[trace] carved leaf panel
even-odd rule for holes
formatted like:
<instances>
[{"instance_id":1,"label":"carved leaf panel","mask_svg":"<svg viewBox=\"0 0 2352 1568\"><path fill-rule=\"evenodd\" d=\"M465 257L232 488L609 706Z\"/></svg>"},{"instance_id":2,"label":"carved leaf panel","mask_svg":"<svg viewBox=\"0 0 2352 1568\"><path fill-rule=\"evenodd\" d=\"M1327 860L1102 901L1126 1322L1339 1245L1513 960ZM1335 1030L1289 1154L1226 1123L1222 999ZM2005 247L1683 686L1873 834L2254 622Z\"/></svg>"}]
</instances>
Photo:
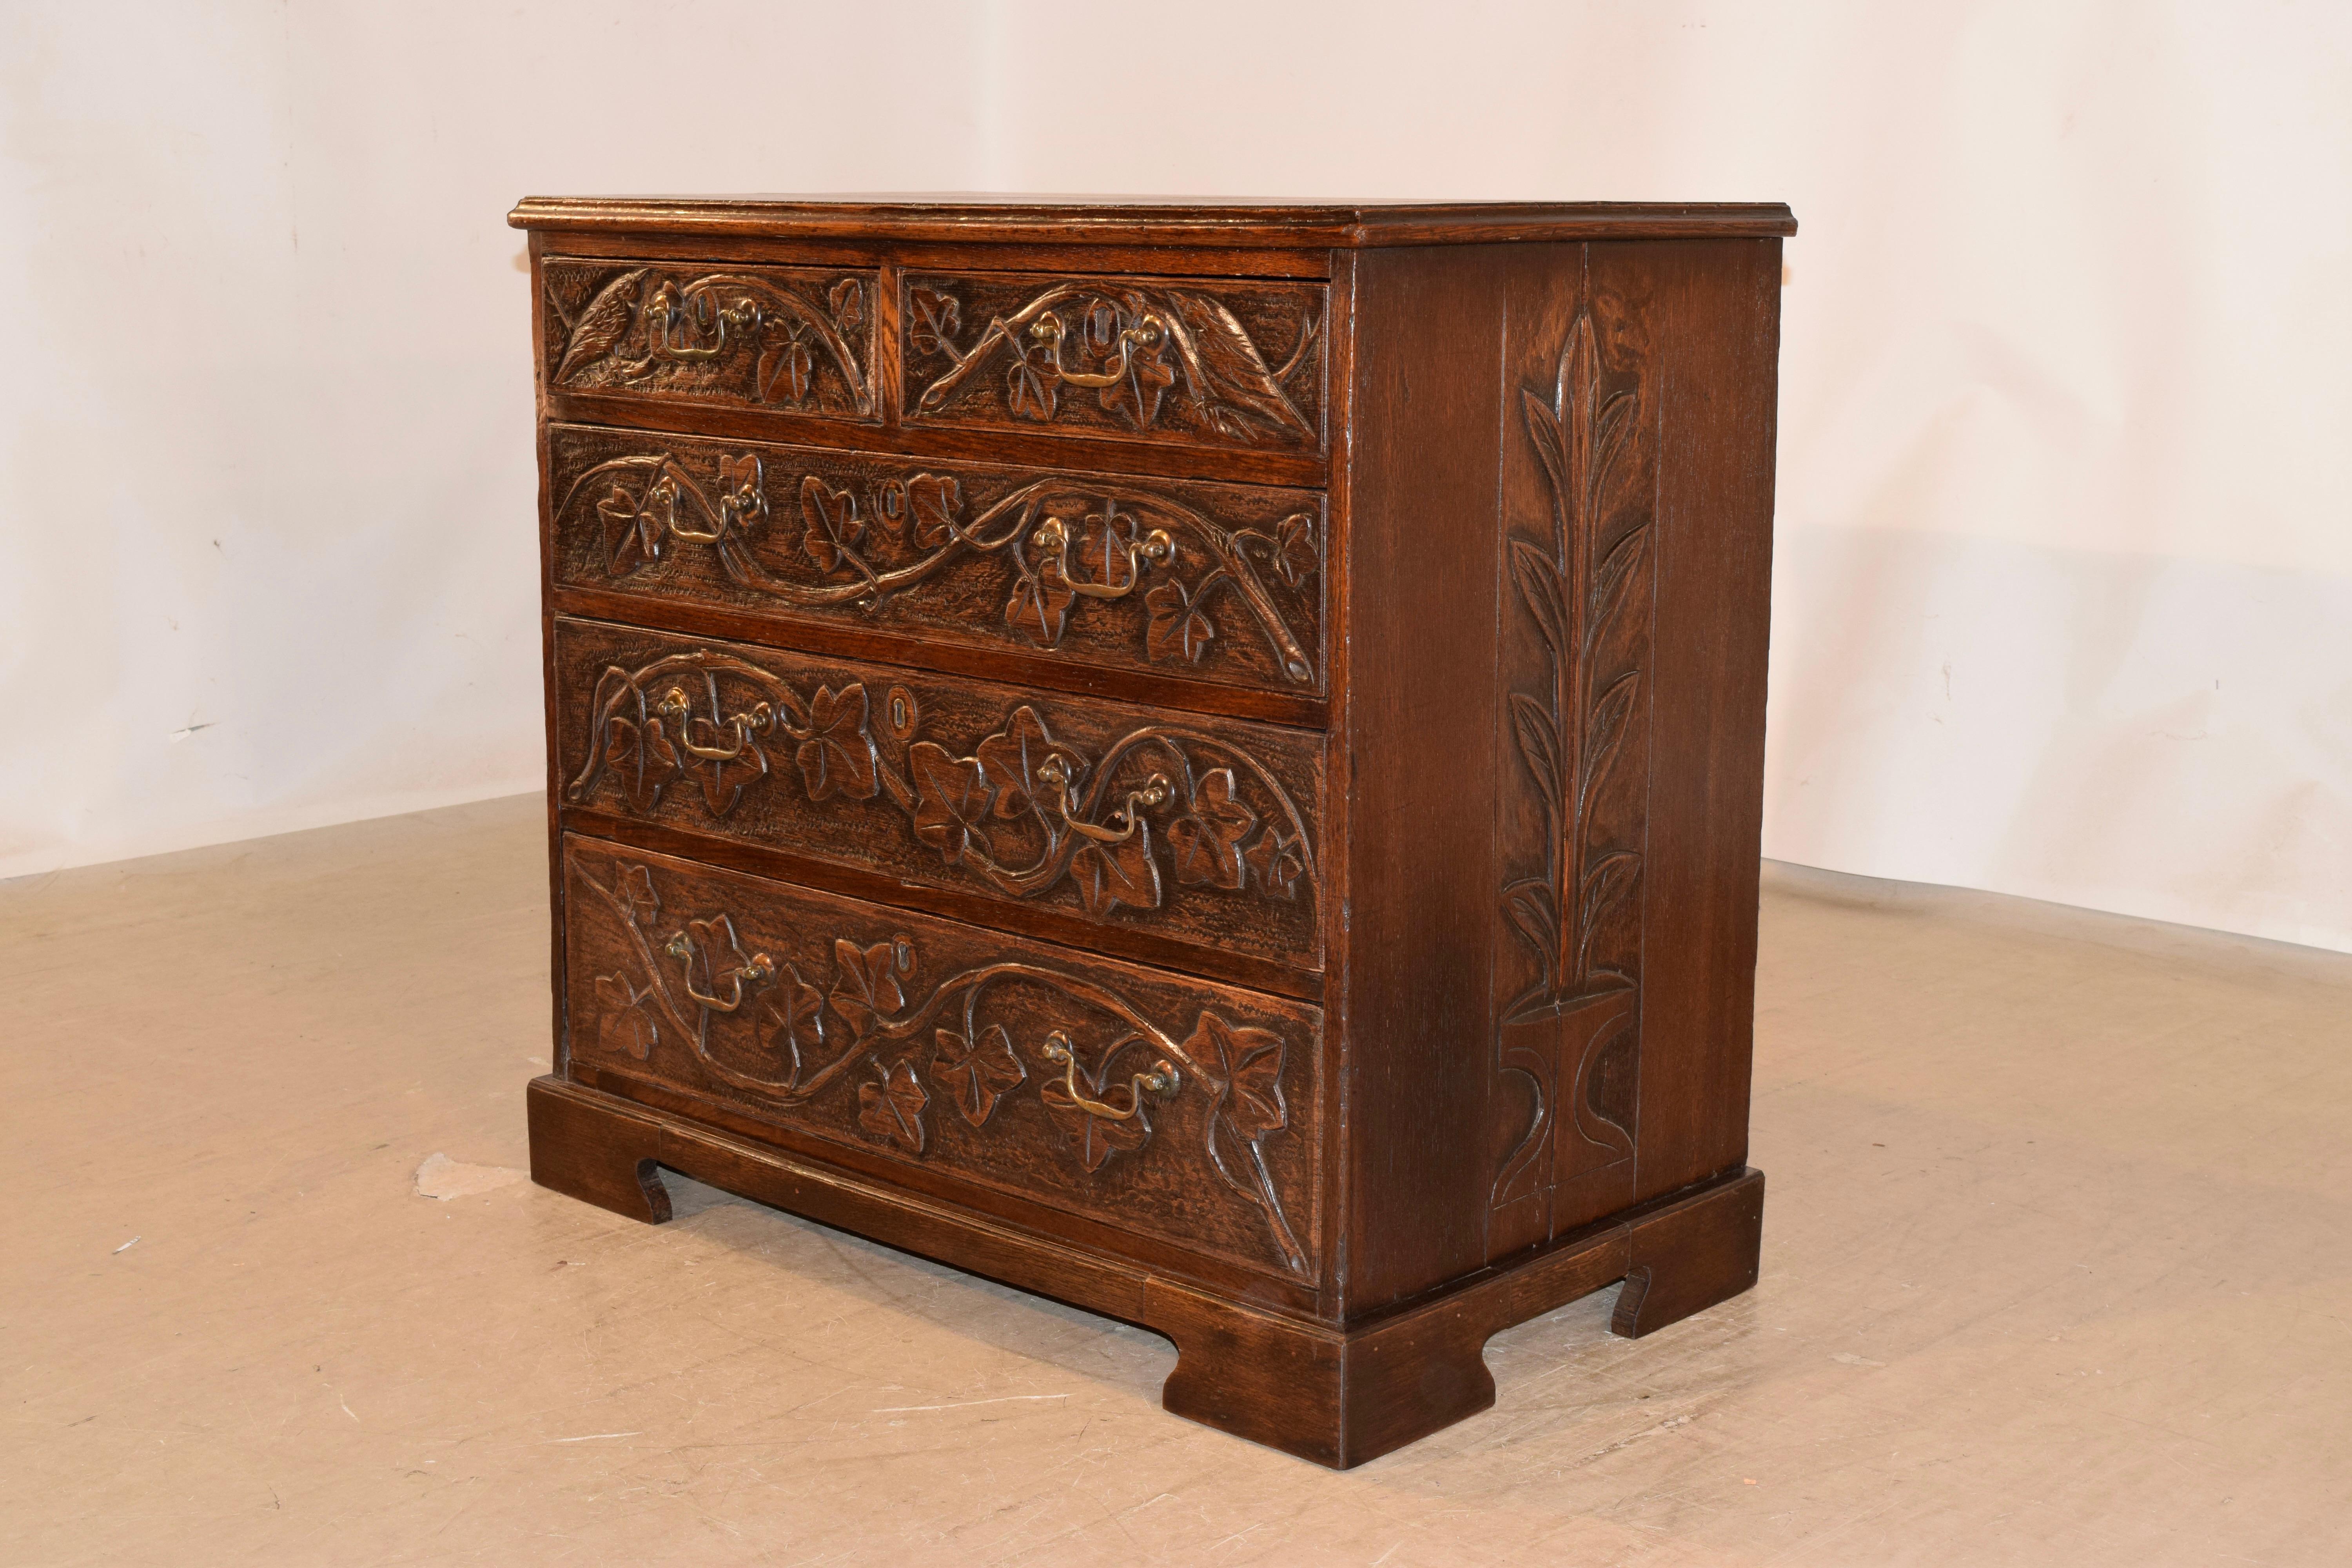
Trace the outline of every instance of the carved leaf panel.
<instances>
[{"instance_id":1,"label":"carved leaf panel","mask_svg":"<svg viewBox=\"0 0 2352 1568\"><path fill-rule=\"evenodd\" d=\"M1144 708L598 623L559 619L554 657L564 802L929 887L1034 906L1311 972L1323 963L1320 826L1325 773L1322 737L1302 730Z\"/></svg>"},{"instance_id":2,"label":"carved leaf panel","mask_svg":"<svg viewBox=\"0 0 2352 1568\"><path fill-rule=\"evenodd\" d=\"M752 611L789 623L862 626L976 648L1001 649L1309 695L1323 689L1325 503L1318 492L885 457L756 443L730 443L604 427L551 426L550 486L558 584Z\"/></svg>"},{"instance_id":3,"label":"carved leaf panel","mask_svg":"<svg viewBox=\"0 0 2352 1568\"><path fill-rule=\"evenodd\" d=\"M1056 428L1097 435L1276 451L1320 451L1324 442L1326 291L1320 284L1151 278L1063 278L1036 274L967 273L907 277L902 285L903 416L911 423L1024 429Z\"/></svg>"},{"instance_id":4,"label":"carved leaf panel","mask_svg":"<svg viewBox=\"0 0 2352 1568\"><path fill-rule=\"evenodd\" d=\"M918 1164L986 1209L996 1194L1091 1218L1121 1234L1158 1239L1290 1279L1312 1279L1318 1248L1320 1012L1312 1007L760 879L566 837L563 919L572 1076L656 1105L677 1095L866 1159Z\"/></svg>"},{"instance_id":5,"label":"carved leaf panel","mask_svg":"<svg viewBox=\"0 0 2352 1568\"><path fill-rule=\"evenodd\" d=\"M726 267L549 258L541 265L544 370L551 391L623 394L684 402L752 407L798 415L875 422L881 415L875 376L874 272L755 266Z\"/></svg>"}]
</instances>

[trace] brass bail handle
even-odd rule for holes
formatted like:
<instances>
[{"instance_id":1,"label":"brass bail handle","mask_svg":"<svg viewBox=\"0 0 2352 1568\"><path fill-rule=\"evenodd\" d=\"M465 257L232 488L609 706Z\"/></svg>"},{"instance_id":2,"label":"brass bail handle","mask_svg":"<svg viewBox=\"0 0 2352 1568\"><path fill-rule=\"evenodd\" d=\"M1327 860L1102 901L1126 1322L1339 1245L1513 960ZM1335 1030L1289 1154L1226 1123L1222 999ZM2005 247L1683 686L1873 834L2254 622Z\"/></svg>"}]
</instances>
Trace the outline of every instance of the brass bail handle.
<instances>
[{"instance_id":1,"label":"brass bail handle","mask_svg":"<svg viewBox=\"0 0 2352 1568\"><path fill-rule=\"evenodd\" d=\"M1127 580L1118 584L1091 582L1070 573L1068 558L1069 531L1063 519L1050 516L1031 534L1031 543L1055 562L1064 585L1082 596L1105 600L1125 597L1133 592L1152 565L1165 565L1175 560L1176 542L1164 528L1153 528L1139 540L1114 541L1128 558ZM1115 513L1115 505L1106 502L1106 516Z\"/></svg>"},{"instance_id":2,"label":"brass bail handle","mask_svg":"<svg viewBox=\"0 0 2352 1568\"><path fill-rule=\"evenodd\" d=\"M1120 824L1116 827L1088 823L1072 813L1076 791L1070 787L1071 773L1062 756L1051 753L1037 768L1037 777L1055 786L1053 805L1062 823L1070 832L1097 843L1117 844L1132 837L1143 822L1142 808L1162 805L1170 796L1171 785L1165 775L1155 772L1148 777L1143 787L1128 793L1124 805L1110 814L1109 821Z\"/></svg>"},{"instance_id":3,"label":"brass bail handle","mask_svg":"<svg viewBox=\"0 0 2352 1568\"><path fill-rule=\"evenodd\" d=\"M1098 388L1114 385L1129 374L1134 351L1155 349L1166 335L1164 324L1157 314L1145 313L1136 326L1123 330L1117 340L1118 358L1116 368L1097 374L1069 370L1061 363L1059 345L1066 331L1057 313L1048 310L1031 324L1029 333L1047 353L1049 363L1061 381L1076 386Z\"/></svg>"},{"instance_id":4,"label":"brass bail handle","mask_svg":"<svg viewBox=\"0 0 2352 1568\"><path fill-rule=\"evenodd\" d=\"M1064 1067L1063 1087L1071 1100L1081 1110L1102 1120L1130 1121L1141 1113L1146 1097L1163 1097L1173 1092L1181 1084L1181 1074L1172 1063L1163 1058L1155 1063L1152 1071L1132 1075L1129 1081L1129 1102L1124 1110L1087 1097L1077 1082L1078 1064L1067 1035L1057 1029L1047 1036L1041 1048L1046 1059Z\"/></svg>"},{"instance_id":5,"label":"brass bail handle","mask_svg":"<svg viewBox=\"0 0 2352 1568\"><path fill-rule=\"evenodd\" d=\"M723 1014L737 1010L748 997L747 985L764 983L773 977L776 965L766 952L754 954L748 963L717 977L731 984L731 996L722 997L699 992L695 986L693 977L694 943L690 934L683 929L671 937L664 949L669 955L682 960L685 970L684 987L688 996L702 1006Z\"/></svg>"},{"instance_id":6,"label":"brass bail handle","mask_svg":"<svg viewBox=\"0 0 2352 1568\"><path fill-rule=\"evenodd\" d=\"M692 742L688 720L691 713L692 702L682 687L671 687L656 708L658 711L678 721L679 744L694 757L724 762L740 757L754 735L766 733L774 726L774 711L765 700L755 703L751 709L716 721L716 727L731 732L735 738L732 746L704 746Z\"/></svg>"},{"instance_id":7,"label":"brass bail handle","mask_svg":"<svg viewBox=\"0 0 2352 1568\"><path fill-rule=\"evenodd\" d=\"M727 350L730 326L757 328L762 313L756 300L746 298L716 311L717 337L708 347L672 343L670 335L683 311L676 300L660 302L660 313L656 321L653 345L656 353L667 358L688 363L710 361L721 357Z\"/></svg>"}]
</instances>

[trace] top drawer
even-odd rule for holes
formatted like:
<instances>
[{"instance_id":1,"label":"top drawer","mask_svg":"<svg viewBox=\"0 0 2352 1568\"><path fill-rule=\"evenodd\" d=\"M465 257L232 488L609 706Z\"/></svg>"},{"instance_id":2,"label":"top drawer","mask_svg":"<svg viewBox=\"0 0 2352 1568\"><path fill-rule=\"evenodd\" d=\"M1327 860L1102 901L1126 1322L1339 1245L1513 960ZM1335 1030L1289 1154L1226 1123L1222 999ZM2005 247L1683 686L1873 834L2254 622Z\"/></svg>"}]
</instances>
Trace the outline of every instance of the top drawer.
<instances>
[{"instance_id":1,"label":"top drawer","mask_svg":"<svg viewBox=\"0 0 2352 1568\"><path fill-rule=\"evenodd\" d=\"M665 402L763 409L876 424L881 415L875 359L877 273L873 270L548 258L542 263L542 367L551 392L622 394Z\"/></svg>"},{"instance_id":2,"label":"top drawer","mask_svg":"<svg viewBox=\"0 0 2352 1568\"><path fill-rule=\"evenodd\" d=\"M902 279L899 321L905 422L909 426L1031 430L1042 428L1216 447L1314 453L1323 450L1328 291L1318 283L977 273L914 273Z\"/></svg>"}]
</instances>

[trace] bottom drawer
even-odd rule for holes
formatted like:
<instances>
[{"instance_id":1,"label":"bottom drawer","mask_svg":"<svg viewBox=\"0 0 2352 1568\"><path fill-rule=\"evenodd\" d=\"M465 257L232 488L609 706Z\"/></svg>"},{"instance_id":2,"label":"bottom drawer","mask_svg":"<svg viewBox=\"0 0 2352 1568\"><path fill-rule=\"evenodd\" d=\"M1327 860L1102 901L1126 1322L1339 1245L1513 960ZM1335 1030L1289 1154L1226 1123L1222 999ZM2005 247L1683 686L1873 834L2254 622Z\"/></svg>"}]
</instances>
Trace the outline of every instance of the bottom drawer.
<instances>
[{"instance_id":1,"label":"bottom drawer","mask_svg":"<svg viewBox=\"0 0 2352 1568\"><path fill-rule=\"evenodd\" d=\"M908 1184L1019 1219L1032 1203L1086 1222L1081 1237L1123 1249L1155 1240L1304 1284L1314 1279L1319 1175L1321 1015L1312 1006L1101 959L972 927L570 836L564 841L564 983L569 1076L653 1104L698 1100L760 1127L854 1149L907 1173Z\"/></svg>"}]
</instances>

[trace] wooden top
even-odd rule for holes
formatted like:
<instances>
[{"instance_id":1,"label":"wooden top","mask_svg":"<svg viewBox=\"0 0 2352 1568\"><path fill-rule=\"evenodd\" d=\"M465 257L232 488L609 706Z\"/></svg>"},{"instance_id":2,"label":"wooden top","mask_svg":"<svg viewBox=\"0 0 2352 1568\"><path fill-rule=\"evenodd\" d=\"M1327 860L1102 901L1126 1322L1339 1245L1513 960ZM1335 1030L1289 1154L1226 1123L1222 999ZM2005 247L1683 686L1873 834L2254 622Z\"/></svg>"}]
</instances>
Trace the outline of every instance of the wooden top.
<instances>
[{"instance_id":1,"label":"wooden top","mask_svg":"<svg viewBox=\"0 0 2352 1568\"><path fill-rule=\"evenodd\" d=\"M1465 203L1210 201L1188 197L1059 197L968 195L838 195L835 196L625 197L525 197L508 216L515 227L551 231L656 232L716 236L828 238L886 237L910 241L1161 243L1205 243L1231 246L1346 247L1546 240L1792 236L1796 222L1784 204Z\"/></svg>"}]
</instances>

